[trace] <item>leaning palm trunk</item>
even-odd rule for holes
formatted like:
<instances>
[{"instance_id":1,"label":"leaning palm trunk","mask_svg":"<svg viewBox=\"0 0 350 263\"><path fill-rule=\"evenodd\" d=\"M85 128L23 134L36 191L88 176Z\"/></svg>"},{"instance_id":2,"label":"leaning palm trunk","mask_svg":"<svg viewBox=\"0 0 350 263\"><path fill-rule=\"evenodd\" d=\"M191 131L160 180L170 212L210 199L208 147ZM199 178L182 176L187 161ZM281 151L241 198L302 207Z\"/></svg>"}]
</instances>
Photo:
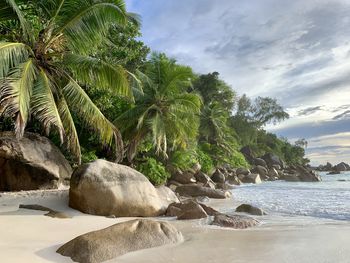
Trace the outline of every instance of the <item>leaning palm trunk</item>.
<instances>
[{"instance_id":1,"label":"leaning palm trunk","mask_svg":"<svg viewBox=\"0 0 350 263\"><path fill-rule=\"evenodd\" d=\"M54 127L60 136L61 140L76 157L79 164L81 159L80 145L72 114L72 110L87 125L94 129L99 135L101 142L110 146L115 142L118 162L123 158L123 145L120 133L116 127L109 121L105 117L87 95L81 85L114 90L116 94L123 96L132 96L128 83L128 72L118 65L111 65L88 55L94 53L94 48L100 44L112 23L124 23L129 19L130 15L126 13L124 1L120 0L39 0L35 1L9 0L0 0L0 27L14 24L14 32L21 32L15 42L12 37L1 36L5 41L0 42L0 115L13 118L15 123L15 133L19 138L23 136L25 128L31 116L40 122L48 135ZM23 9L33 12L40 11L37 15L43 28L38 32L26 18L26 14Z\"/></svg>"}]
</instances>

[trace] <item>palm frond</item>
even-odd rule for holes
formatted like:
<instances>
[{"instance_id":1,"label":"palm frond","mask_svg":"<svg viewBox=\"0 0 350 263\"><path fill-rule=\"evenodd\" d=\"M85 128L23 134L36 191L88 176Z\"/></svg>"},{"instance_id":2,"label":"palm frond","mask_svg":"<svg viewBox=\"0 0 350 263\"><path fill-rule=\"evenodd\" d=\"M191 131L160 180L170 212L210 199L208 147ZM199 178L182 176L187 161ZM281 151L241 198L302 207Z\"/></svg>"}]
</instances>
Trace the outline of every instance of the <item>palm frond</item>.
<instances>
[{"instance_id":1,"label":"palm frond","mask_svg":"<svg viewBox=\"0 0 350 263\"><path fill-rule=\"evenodd\" d=\"M127 14L125 8L125 4L123 0L67 0L63 5L59 16L57 17L56 22L59 26L53 35L53 39L60 37L63 33L71 50L81 54L90 54L92 49L99 45L104 37L108 32L111 23L125 24L127 21Z\"/></svg>"},{"instance_id":2,"label":"palm frond","mask_svg":"<svg viewBox=\"0 0 350 263\"><path fill-rule=\"evenodd\" d=\"M3 12L7 13L9 19L10 17L11 19L11 12L16 15L16 17L18 20L20 24L24 38L29 44L33 44L34 42L34 38L33 29L31 25L26 19L24 15L17 4L15 0L3 0L7 3L7 8L2 9Z\"/></svg>"},{"instance_id":3,"label":"palm frond","mask_svg":"<svg viewBox=\"0 0 350 263\"><path fill-rule=\"evenodd\" d=\"M63 61L64 65L68 66L71 71L72 71L74 76L82 83L87 85L101 88L106 89L110 89L115 92L115 94L131 98L133 97L132 90L129 85L128 78L128 73L122 66L118 65L111 65L99 59L91 57L78 55L74 54L66 54Z\"/></svg>"},{"instance_id":4,"label":"palm frond","mask_svg":"<svg viewBox=\"0 0 350 263\"><path fill-rule=\"evenodd\" d=\"M153 118L148 121L152 134L153 144L155 145L157 154L162 153L166 156L167 142L166 130L165 129L164 121L160 113L157 112Z\"/></svg>"},{"instance_id":5,"label":"palm frond","mask_svg":"<svg viewBox=\"0 0 350 263\"><path fill-rule=\"evenodd\" d=\"M62 90L64 96L67 101L69 106L72 107L85 122L88 125L97 132L99 133L102 142L108 145L112 145L114 139L116 145L116 149L118 161L122 158L123 154L123 146L120 133L118 129L109 121L105 117L97 107L91 100L85 92L76 81L71 78L69 82Z\"/></svg>"},{"instance_id":6,"label":"palm frond","mask_svg":"<svg viewBox=\"0 0 350 263\"><path fill-rule=\"evenodd\" d=\"M76 157L78 164L81 164L81 149L77 132L72 115L71 114L69 107L66 100L63 95L64 94L60 94L59 97L58 105L57 106L65 132L66 144L67 147L74 156Z\"/></svg>"},{"instance_id":7,"label":"palm frond","mask_svg":"<svg viewBox=\"0 0 350 263\"><path fill-rule=\"evenodd\" d=\"M52 91L52 85L53 85L46 74L43 69L40 69L37 80L33 88L33 92L32 96L31 105L32 114L40 121L43 126L45 130L47 135L49 135L51 127L52 126L56 127L60 135L61 142L63 143L64 128L60 117Z\"/></svg>"},{"instance_id":8,"label":"palm frond","mask_svg":"<svg viewBox=\"0 0 350 263\"><path fill-rule=\"evenodd\" d=\"M28 61L21 64L17 67L12 69L8 77L2 80L0 84L0 90L1 98L0 102L5 108L5 114L9 116L15 116L16 118L15 126L16 134L19 137L23 136L24 130L28 119L30 115L30 101L32 93L34 82L36 78L37 73L37 69L31 58Z\"/></svg>"},{"instance_id":9,"label":"palm frond","mask_svg":"<svg viewBox=\"0 0 350 263\"><path fill-rule=\"evenodd\" d=\"M0 42L0 79L5 77L8 74L10 69L17 66L28 59L29 52L26 45L22 43Z\"/></svg>"}]
</instances>

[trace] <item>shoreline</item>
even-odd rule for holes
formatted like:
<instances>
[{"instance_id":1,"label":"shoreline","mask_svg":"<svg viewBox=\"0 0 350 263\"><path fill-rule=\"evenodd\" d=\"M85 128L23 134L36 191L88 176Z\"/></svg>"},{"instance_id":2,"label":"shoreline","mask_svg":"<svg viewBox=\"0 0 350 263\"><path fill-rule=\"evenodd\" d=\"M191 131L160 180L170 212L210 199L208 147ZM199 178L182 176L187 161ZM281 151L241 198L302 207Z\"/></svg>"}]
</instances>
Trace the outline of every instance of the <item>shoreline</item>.
<instances>
[{"instance_id":1,"label":"shoreline","mask_svg":"<svg viewBox=\"0 0 350 263\"><path fill-rule=\"evenodd\" d=\"M350 257L350 223L331 220L321 221L317 224L299 224L294 220L298 218L293 216L293 220L280 221L274 214L256 218L263 222L260 226L245 230L235 230L206 225L206 220L195 220L181 221L163 217L152 219L168 221L181 231L185 238L184 242L176 245L153 248L129 253L108 262L129 263L137 262L152 263L187 262L218 262L222 263L241 262L303 262L307 263L328 262L346 263ZM67 206L68 190L44 190L12 193L1 193L0 202L0 215L1 235L0 246L3 262L72 262L70 258L63 257L55 252L59 246L81 234L104 228L117 223L129 220L133 218L109 218L84 214L72 209ZM43 216L44 212L17 208L21 204L39 204L69 214L72 219L60 219ZM211 200L207 204L221 211L226 208L231 207L233 212L235 205L231 198L223 200Z\"/></svg>"}]
</instances>

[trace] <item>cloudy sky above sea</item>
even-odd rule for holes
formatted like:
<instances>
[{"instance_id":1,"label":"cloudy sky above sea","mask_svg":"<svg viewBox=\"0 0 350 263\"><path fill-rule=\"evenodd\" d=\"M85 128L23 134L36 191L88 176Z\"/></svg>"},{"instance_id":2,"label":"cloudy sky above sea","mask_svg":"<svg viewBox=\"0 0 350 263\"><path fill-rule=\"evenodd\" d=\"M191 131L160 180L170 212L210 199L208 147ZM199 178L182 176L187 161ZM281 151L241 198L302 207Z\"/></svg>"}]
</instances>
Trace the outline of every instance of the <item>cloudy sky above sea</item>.
<instances>
[{"instance_id":1,"label":"cloudy sky above sea","mask_svg":"<svg viewBox=\"0 0 350 263\"><path fill-rule=\"evenodd\" d=\"M251 97L268 96L276 98L287 110L291 116L289 120L277 126L266 128L293 141L302 137L309 141L307 152L314 164L326 162L350 161L350 0L247 0L243 1L235 0L127 0L128 10L140 14L143 21L143 41L154 50L165 52L180 62L192 66L198 73L220 72L221 77L240 94L245 93Z\"/></svg>"}]
</instances>

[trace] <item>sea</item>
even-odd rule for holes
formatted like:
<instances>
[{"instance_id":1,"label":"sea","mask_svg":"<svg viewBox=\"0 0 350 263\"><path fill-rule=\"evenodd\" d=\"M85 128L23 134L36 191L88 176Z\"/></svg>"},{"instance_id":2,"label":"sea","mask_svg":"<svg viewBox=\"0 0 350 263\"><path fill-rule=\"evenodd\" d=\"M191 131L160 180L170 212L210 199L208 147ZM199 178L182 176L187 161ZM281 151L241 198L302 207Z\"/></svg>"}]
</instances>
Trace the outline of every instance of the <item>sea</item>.
<instances>
[{"instance_id":1,"label":"sea","mask_svg":"<svg viewBox=\"0 0 350 263\"><path fill-rule=\"evenodd\" d=\"M320 173L323 182L314 182L310 183L302 182L291 182L281 181L265 182L261 184L248 184L237 187L232 192L234 201L236 205L243 203L254 205L266 211L271 216L267 217L267 222L274 220L288 222L296 221L304 224L318 222L325 222L336 221L346 223L350 222L350 172L345 172L339 175L328 175L325 173Z\"/></svg>"}]
</instances>

